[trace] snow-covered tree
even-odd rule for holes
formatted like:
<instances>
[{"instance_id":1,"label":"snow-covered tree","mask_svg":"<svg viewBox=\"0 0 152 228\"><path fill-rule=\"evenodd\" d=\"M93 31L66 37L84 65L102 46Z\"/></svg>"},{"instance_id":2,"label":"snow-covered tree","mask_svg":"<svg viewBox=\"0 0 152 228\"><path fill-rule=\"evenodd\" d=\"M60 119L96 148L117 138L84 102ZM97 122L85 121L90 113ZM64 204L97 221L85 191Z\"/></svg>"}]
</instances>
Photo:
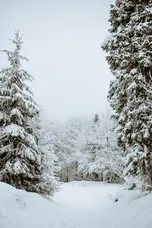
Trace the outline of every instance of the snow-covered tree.
<instances>
[{"instance_id":1,"label":"snow-covered tree","mask_svg":"<svg viewBox=\"0 0 152 228\"><path fill-rule=\"evenodd\" d=\"M90 118L90 121L86 122L86 123L83 127L79 135L77 142L81 142L79 144L79 149L81 152L80 157L78 161L78 172L82 173L84 179L94 179L98 180L99 179L98 175L102 174L97 172L98 167L94 164L96 163L96 158L97 154L101 154L101 148L102 138L103 134L102 129L100 126L100 119L98 114L95 114L94 119Z\"/></svg>"},{"instance_id":2,"label":"snow-covered tree","mask_svg":"<svg viewBox=\"0 0 152 228\"><path fill-rule=\"evenodd\" d=\"M116 127L118 143L125 152L126 154L126 161L124 173L125 176L132 176L137 177L137 176L149 185L149 189L151 190L152 180L152 159L151 155L152 149L152 105L149 101L152 97L151 93L147 93L147 86L152 80L152 0L123 0L119 1L116 1L115 5L111 6L109 22L111 23L110 31L110 35L104 44L102 48L108 53L107 60L110 66L112 72L115 78L110 85L109 95L108 95L111 105L115 112L115 116L118 121L118 126Z\"/></svg>"},{"instance_id":3,"label":"snow-covered tree","mask_svg":"<svg viewBox=\"0 0 152 228\"><path fill-rule=\"evenodd\" d=\"M78 169L83 175L84 179L96 180L114 182L118 182L121 180L123 159L122 158L123 154L120 151L116 143L115 133L113 130L113 121L110 120L110 116L106 116L102 114L101 116L96 114L92 122L89 123L83 130L80 135L79 141L81 142L80 145L81 156L78 160Z\"/></svg>"},{"instance_id":4,"label":"snow-covered tree","mask_svg":"<svg viewBox=\"0 0 152 228\"><path fill-rule=\"evenodd\" d=\"M30 191L41 193L47 195L51 195L52 186L44 180L45 171L44 158L43 153L39 149L37 144L38 140L37 134L31 126L30 121L38 115L39 111L35 102L33 98L33 95L29 87L26 82L33 80L32 76L26 71L21 68L21 60L28 60L20 54L23 42L19 32L15 32L15 36L12 41L15 46L14 51L3 50L2 52L6 53L8 58L9 63L8 67L1 70L0 75L0 111L1 115L0 122L0 180L8 183L18 188Z\"/></svg>"},{"instance_id":5,"label":"snow-covered tree","mask_svg":"<svg viewBox=\"0 0 152 228\"><path fill-rule=\"evenodd\" d=\"M40 110L39 115L38 115L30 121L30 126L33 130L33 132L37 141L37 146L38 150L42 155L43 175L42 173L41 180L42 184L43 182L43 186L45 189L45 191L50 192L50 195L53 195L56 190L57 190L59 186L59 182L58 173L60 170L58 159L58 158L55 154L54 144L53 143L53 139L52 141L53 136L51 133L51 124L45 117Z\"/></svg>"},{"instance_id":6,"label":"snow-covered tree","mask_svg":"<svg viewBox=\"0 0 152 228\"><path fill-rule=\"evenodd\" d=\"M96 161L98 165L98 167L102 167L103 179L104 181L113 182L121 182L123 181L123 177L122 175L123 171L124 159L124 154L122 150L118 147L116 137L115 127L116 123L114 119L109 116L108 117L104 117L104 128L105 130L103 131L104 135L102 138L102 147L101 154L100 154L97 156Z\"/></svg>"},{"instance_id":7,"label":"snow-covered tree","mask_svg":"<svg viewBox=\"0 0 152 228\"><path fill-rule=\"evenodd\" d=\"M81 120L78 118L70 118L69 120L64 123L57 124L52 125L53 129L51 135L54 137L51 137L53 141L55 153L59 160L59 165L61 169L59 173L60 180L66 182L77 179L76 178L77 160L77 140L81 127Z\"/></svg>"}]
</instances>

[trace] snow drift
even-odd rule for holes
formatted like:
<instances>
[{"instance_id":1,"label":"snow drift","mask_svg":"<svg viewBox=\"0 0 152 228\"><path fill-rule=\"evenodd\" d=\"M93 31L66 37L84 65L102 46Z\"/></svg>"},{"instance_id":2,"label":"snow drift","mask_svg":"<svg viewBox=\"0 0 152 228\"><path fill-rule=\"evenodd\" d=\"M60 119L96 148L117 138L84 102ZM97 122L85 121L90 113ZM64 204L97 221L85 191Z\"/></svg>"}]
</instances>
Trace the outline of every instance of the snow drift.
<instances>
[{"instance_id":1,"label":"snow drift","mask_svg":"<svg viewBox=\"0 0 152 228\"><path fill-rule=\"evenodd\" d=\"M114 184L107 184L96 182L83 182L73 182L62 185L60 192L57 192L53 198L49 200L35 193L30 193L18 190L9 185L4 183L0 183L0 228L36 228L40 227L49 228L59 228L63 227L70 228L148 228L152 228L152 208L151 204L152 200L152 195L139 192L140 191L129 191L123 190L123 186Z\"/></svg>"}]
</instances>

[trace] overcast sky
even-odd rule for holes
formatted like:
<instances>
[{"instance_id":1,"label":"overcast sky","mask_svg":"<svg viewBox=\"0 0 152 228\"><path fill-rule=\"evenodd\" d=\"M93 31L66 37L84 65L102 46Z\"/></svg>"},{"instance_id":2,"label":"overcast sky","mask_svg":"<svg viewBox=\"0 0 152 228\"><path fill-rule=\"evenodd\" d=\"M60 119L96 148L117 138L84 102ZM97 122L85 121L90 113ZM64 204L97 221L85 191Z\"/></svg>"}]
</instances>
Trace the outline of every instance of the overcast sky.
<instances>
[{"instance_id":1,"label":"overcast sky","mask_svg":"<svg viewBox=\"0 0 152 228\"><path fill-rule=\"evenodd\" d=\"M105 59L105 55L100 47L102 42L107 35L109 26L108 22L110 5L115 0L0 0L0 49L13 48L9 40L13 35L15 28L20 30L24 38L24 45L22 53L31 60L25 66L28 71L34 76L35 80L32 86L36 101L42 106L48 116L53 119L63 120L71 116L77 116L86 114L91 115L96 112L100 112L106 109L107 103L106 98L110 79L112 78L110 71ZM0 66L4 66L6 59L1 52L0 57Z\"/></svg>"}]
</instances>

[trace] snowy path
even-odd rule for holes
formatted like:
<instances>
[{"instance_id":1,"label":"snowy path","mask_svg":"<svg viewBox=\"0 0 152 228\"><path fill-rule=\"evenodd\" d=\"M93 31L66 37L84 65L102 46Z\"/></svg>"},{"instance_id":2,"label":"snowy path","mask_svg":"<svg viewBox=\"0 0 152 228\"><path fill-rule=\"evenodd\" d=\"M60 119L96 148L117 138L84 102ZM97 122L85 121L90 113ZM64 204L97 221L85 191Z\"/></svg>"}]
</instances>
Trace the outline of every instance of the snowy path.
<instances>
[{"instance_id":1,"label":"snowy path","mask_svg":"<svg viewBox=\"0 0 152 228\"><path fill-rule=\"evenodd\" d=\"M24 192L16 189L4 183L0 183L0 228L152 228L152 208L151 204L152 200L152 194L144 195L136 191L126 191L122 190L122 186L118 185L107 184L92 182L73 182L71 183L63 184L61 187L61 191L56 193L52 200L49 200L37 194ZM118 202L114 202L115 197L118 197Z\"/></svg>"},{"instance_id":2,"label":"snowy path","mask_svg":"<svg viewBox=\"0 0 152 228\"><path fill-rule=\"evenodd\" d=\"M70 218L67 218L70 222L69 226L67 220L67 227L70 228L96 228L100 227L101 228L102 223L102 219L101 214L103 209L111 203L111 198L109 197L120 189L120 185L110 185L113 187L109 188L109 185L105 184L88 182L71 182L73 183L64 184L62 187L62 191L58 192L54 197L54 201L59 203L67 208L67 216Z\"/></svg>"}]
</instances>

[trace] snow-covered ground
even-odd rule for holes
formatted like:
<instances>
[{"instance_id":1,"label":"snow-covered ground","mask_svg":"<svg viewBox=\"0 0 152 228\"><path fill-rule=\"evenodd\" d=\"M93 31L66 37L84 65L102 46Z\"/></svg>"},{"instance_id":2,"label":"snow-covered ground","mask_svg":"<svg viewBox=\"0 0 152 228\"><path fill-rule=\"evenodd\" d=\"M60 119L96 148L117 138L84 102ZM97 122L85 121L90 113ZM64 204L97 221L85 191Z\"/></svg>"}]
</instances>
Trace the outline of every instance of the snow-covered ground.
<instances>
[{"instance_id":1,"label":"snow-covered ground","mask_svg":"<svg viewBox=\"0 0 152 228\"><path fill-rule=\"evenodd\" d=\"M0 228L102 228L152 228L152 194L145 195L137 191L125 191L121 185L108 184L93 182L86 182L73 182L61 185L61 190L55 194L55 195L51 201L35 193L28 193L14 188L4 183L0 183Z\"/></svg>"}]
</instances>

